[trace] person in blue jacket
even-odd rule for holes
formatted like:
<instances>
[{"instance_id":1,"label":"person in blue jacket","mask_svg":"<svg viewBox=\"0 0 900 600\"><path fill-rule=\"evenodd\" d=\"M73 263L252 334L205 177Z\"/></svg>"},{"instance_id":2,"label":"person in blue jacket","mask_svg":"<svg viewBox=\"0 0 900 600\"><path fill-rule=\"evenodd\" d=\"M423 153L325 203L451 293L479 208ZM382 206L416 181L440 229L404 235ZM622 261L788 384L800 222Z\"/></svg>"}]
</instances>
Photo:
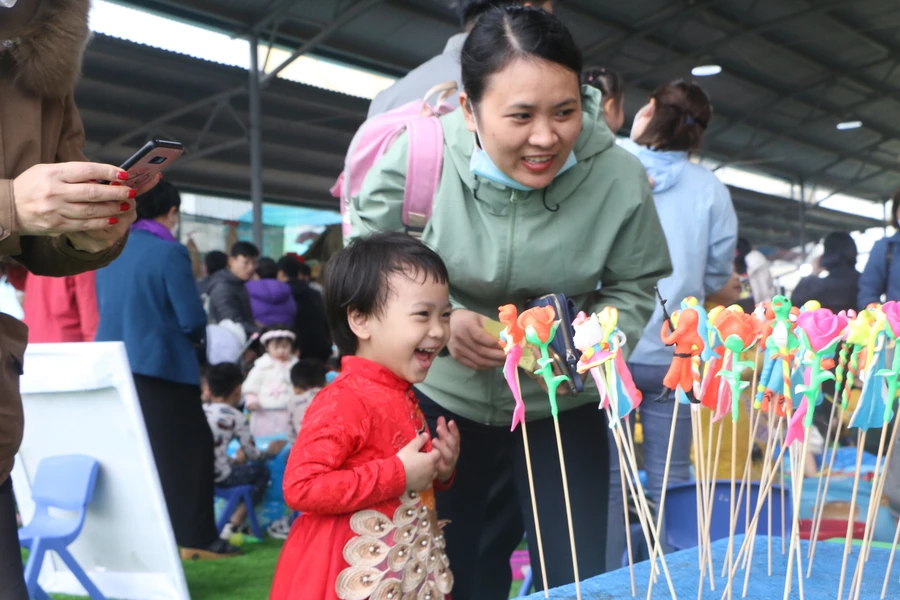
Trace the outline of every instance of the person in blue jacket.
<instances>
[{"instance_id":1,"label":"person in blue jacket","mask_svg":"<svg viewBox=\"0 0 900 600\"><path fill-rule=\"evenodd\" d=\"M659 86L635 117L629 138L621 145L637 157L646 169L673 266L673 275L658 281L659 292L668 302L668 312L675 312L686 297L695 296L702 306L706 296L723 289L733 275L738 223L728 189L712 172L690 160L690 153L699 149L712 116L712 108L706 92L696 83L676 81ZM673 359L674 349L662 343L660 334L664 319L662 307L658 305L628 361L634 380L644 399L639 409L644 439L644 460L649 494L658 502L662 489L672 423L674 394L663 386L663 380ZM682 409L677 416L668 480L669 484L690 480L690 452L692 439L690 410ZM610 519L607 550L608 567L621 560L624 543L620 483L616 452L611 452L611 466L609 515L618 515L615 525Z\"/></svg>"},{"instance_id":2,"label":"person in blue jacket","mask_svg":"<svg viewBox=\"0 0 900 600\"><path fill-rule=\"evenodd\" d=\"M213 439L201 404L200 371L196 346L204 339L207 320L193 276L188 251L172 234L179 221L180 194L173 185L164 180L151 191L137 198L137 219L120 258L96 274L97 299L100 318L96 336L96 341L121 341L125 344L148 435L175 536L184 558L217 558L237 554L237 549L219 538L214 521L214 454Z\"/></svg>"},{"instance_id":3,"label":"person in blue jacket","mask_svg":"<svg viewBox=\"0 0 900 600\"><path fill-rule=\"evenodd\" d=\"M870 252L868 261L858 283L858 294L857 303L859 309L864 309L868 304L881 302L884 295L885 301L900 300L900 259L900 226L897 219L900 212L900 189L893 196L891 211L891 223L898 231L893 235L877 241Z\"/></svg>"}]
</instances>

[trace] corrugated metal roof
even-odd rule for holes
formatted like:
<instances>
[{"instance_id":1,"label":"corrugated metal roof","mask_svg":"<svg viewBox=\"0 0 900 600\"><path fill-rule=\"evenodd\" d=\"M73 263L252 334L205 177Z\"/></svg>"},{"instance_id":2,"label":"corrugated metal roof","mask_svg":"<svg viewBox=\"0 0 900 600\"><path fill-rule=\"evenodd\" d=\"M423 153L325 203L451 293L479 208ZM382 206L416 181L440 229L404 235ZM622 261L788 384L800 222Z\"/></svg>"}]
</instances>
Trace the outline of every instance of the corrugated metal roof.
<instances>
[{"instance_id":1,"label":"corrugated metal roof","mask_svg":"<svg viewBox=\"0 0 900 600\"><path fill-rule=\"evenodd\" d=\"M117 164L133 153L147 138L158 137L177 139L187 144L188 152L166 175L187 190L246 199L249 194L249 154L245 130L248 112L246 94L233 92L247 84L247 71L99 35L87 47L83 77L75 93L88 132L87 154L94 159ZM348 142L365 117L368 101L284 80L276 80L264 89L262 97L262 128L265 199L270 202L336 209L336 202L327 191L342 168ZM732 187L732 193L741 221L742 232L758 244L786 248L800 243L799 203ZM859 230L880 225L878 221L816 207L806 208L804 240L812 241L834 229ZM209 99L217 97L222 104L217 112Z\"/></svg>"}]
</instances>

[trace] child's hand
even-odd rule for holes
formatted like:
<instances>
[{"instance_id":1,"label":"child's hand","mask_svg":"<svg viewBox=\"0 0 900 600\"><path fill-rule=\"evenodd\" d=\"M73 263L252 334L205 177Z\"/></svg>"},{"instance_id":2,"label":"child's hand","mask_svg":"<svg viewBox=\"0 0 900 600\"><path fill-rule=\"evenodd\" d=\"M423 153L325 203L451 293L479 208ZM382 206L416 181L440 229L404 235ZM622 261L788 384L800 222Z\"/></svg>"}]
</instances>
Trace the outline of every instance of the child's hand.
<instances>
[{"instance_id":1,"label":"child's hand","mask_svg":"<svg viewBox=\"0 0 900 600\"><path fill-rule=\"evenodd\" d=\"M442 415L438 420L437 425L437 431L438 437L433 440L433 447L437 449L440 453L440 459L438 463L437 472L438 479L445 483L453 476L459 456L460 448L460 435L456 423L452 420L448 423Z\"/></svg>"},{"instance_id":2,"label":"child's hand","mask_svg":"<svg viewBox=\"0 0 900 600\"><path fill-rule=\"evenodd\" d=\"M438 473L438 463L441 457L440 451L434 448L429 452L420 452L428 440L428 433L421 433L397 453L404 467L407 491L421 491L430 486Z\"/></svg>"},{"instance_id":3,"label":"child's hand","mask_svg":"<svg viewBox=\"0 0 900 600\"><path fill-rule=\"evenodd\" d=\"M236 453L233 462L236 464L243 464L247 462L246 454L244 452L242 448L239 448Z\"/></svg>"},{"instance_id":4,"label":"child's hand","mask_svg":"<svg viewBox=\"0 0 900 600\"><path fill-rule=\"evenodd\" d=\"M252 393L244 394L245 408L249 411L254 411L259 409L260 407L259 399L257 395Z\"/></svg>"}]
</instances>

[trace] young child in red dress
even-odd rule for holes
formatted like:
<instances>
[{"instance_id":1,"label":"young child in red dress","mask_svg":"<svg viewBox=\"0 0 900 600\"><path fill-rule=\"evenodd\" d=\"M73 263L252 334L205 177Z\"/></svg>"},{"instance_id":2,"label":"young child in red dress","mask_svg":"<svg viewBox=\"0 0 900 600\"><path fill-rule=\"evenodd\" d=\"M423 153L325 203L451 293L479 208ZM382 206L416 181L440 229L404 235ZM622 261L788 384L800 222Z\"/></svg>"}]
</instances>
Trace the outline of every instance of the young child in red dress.
<instances>
[{"instance_id":1,"label":"young child in red dress","mask_svg":"<svg viewBox=\"0 0 900 600\"><path fill-rule=\"evenodd\" d=\"M444 549L443 525L435 516L434 493L450 485L459 453L459 432L455 423L440 419L433 440L410 386L423 381L434 359L450 339L450 309L447 267L432 249L405 234L389 233L358 239L334 256L327 266L324 288L327 315L343 358L341 375L315 397L306 413L284 475L284 497L289 507L302 513L293 524L277 565L270 600L354 600L449 599L453 578Z\"/></svg>"}]
</instances>

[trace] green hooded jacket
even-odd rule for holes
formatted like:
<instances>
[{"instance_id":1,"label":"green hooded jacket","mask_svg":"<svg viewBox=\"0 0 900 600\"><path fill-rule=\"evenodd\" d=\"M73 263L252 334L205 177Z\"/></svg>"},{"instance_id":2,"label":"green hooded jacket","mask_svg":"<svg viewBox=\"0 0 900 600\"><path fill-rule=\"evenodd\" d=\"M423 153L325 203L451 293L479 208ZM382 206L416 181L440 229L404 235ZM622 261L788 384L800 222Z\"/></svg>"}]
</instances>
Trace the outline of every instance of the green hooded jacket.
<instances>
[{"instance_id":1,"label":"green hooded jacket","mask_svg":"<svg viewBox=\"0 0 900 600\"><path fill-rule=\"evenodd\" d=\"M654 284L672 272L668 251L644 168L636 158L618 146L603 117L599 91L586 86L582 88L583 126L574 148L578 164L557 177L547 188L528 192L517 191L473 175L469 167L475 140L460 109L442 117L444 136L444 158L440 183L422 239L442 257L449 269L451 298L454 308L464 308L497 320L499 306L510 303L521 309L528 299L551 293L564 293L589 314L608 305L619 309L619 324L633 349L654 309ZM473 372L450 357L438 357L419 389L442 407L472 421L493 425L510 425L515 402L500 368ZM368 173L360 194L351 201L352 237L380 231L404 231L402 212L408 145L405 137L399 139ZM549 417L550 408L545 391L525 375L521 379L527 420ZM590 377L583 393L559 397L560 411L599 401Z\"/></svg>"}]
</instances>

